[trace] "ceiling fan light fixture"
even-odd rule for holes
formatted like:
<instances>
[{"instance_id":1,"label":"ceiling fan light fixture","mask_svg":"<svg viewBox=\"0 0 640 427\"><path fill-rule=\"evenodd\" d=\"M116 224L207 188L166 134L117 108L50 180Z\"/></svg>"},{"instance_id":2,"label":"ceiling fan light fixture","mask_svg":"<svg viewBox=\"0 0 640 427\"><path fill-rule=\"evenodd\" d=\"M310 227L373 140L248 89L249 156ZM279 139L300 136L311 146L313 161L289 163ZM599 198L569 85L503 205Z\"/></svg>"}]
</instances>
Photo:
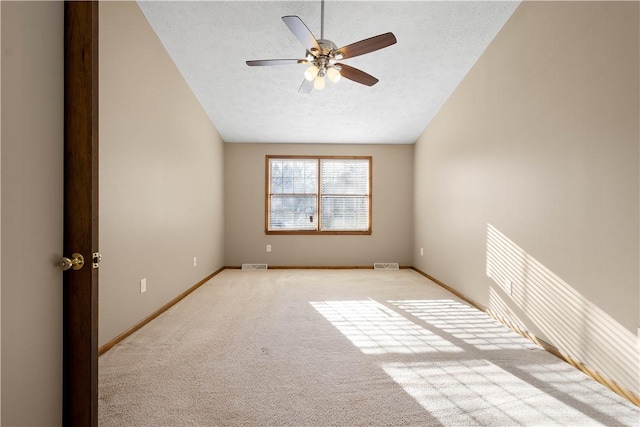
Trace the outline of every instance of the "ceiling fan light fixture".
<instances>
[{"instance_id":1,"label":"ceiling fan light fixture","mask_svg":"<svg viewBox=\"0 0 640 427\"><path fill-rule=\"evenodd\" d=\"M331 67L327 69L327 73L326 73L329 79L334 83L338 82L340 80L341 76L340 72L335 68Z\"/></svg>"},{"instance_id":2,"label":"ceiling fan light fixture","mask_svg":"<svg viewBox=\"0 0 640 427\"><path fill-rule=\"evenodd\" d=\"M306 80L311 81L312 81L318 76L319 68L315 65L311 65L311 66L307 68L304 74Z\"/></svg>"},{"instance_id":3,"label":"ceiling fan light fixture","mask_svg":"<svg viewBox=\"0 0 640 427\"><path fill-rule=\"evenodd\" d=\"M314 83L314 89L319 91L323 90L325 85L325 81L324 76L321 76L319 75L315 78Z\"/></svg>"}]
</instances>

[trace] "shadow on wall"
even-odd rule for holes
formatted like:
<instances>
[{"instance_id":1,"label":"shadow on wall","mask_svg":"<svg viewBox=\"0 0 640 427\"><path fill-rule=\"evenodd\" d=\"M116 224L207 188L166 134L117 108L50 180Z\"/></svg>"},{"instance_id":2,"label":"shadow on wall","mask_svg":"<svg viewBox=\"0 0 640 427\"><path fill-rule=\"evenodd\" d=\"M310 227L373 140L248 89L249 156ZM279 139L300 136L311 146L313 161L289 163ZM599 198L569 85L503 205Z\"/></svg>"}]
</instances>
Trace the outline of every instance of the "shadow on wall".
<instances>
[{"instance_id":1,"label":"shadow on wall","mask_svg":"<svg viewBox=\"0 0 640 427\"><path fill-rule=\"evenodd\" d=\"M528 330L509 308L515 304L541 332L547 340L565 355L590 367L608 379L638 395L639 391L639 370L640 352L634 335L596 305L588 300L568 284L491 225L487 223L487 255L486 268L487 276L492 279L503 292L491 288L489 307L495 314L514 323L524 330Z\"/></svg>"}]
</instances>

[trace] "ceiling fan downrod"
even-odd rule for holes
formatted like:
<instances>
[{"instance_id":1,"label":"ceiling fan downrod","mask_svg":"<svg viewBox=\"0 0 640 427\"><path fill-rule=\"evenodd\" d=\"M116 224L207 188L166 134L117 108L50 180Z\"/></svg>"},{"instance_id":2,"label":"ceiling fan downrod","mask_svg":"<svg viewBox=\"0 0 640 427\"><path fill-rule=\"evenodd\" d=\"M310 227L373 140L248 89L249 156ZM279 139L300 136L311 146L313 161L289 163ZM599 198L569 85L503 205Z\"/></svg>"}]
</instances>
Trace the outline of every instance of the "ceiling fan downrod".
<instances>
[{"instance_id":1,"label":"ceiling fan downrod","mask_svg":"<svg viewBox=\"0 0 640 427\"><path fill-rule=\"evenodd\" d=\"M324 39L324 10L325 0L321 0L321 30L320 35L321 35L320 39Z\"/></svg>"}]
</instances>

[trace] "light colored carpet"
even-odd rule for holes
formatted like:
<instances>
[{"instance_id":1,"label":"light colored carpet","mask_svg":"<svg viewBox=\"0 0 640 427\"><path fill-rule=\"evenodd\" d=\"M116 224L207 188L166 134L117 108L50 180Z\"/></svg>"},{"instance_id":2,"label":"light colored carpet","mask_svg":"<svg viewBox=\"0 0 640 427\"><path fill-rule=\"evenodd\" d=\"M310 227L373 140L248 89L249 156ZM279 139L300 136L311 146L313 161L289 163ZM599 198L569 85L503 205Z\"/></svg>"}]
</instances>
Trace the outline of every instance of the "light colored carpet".
<instances>
[{"instance_id":1,"label":"light colored carpet","mask_svg":"<svg viewBox=\"0 0 640 427\"><path fill-rule=\"evenodd\" d=\"M339 426L360 425L483 426L542 425L585 426L589 425L639 426L640 409L590 378L468 305L413 271L333 270L280 270L258 271L226 270L158 318L99 358L99 422L101 426L177 426L254 425Z\"/></svg>"}]
</instances>

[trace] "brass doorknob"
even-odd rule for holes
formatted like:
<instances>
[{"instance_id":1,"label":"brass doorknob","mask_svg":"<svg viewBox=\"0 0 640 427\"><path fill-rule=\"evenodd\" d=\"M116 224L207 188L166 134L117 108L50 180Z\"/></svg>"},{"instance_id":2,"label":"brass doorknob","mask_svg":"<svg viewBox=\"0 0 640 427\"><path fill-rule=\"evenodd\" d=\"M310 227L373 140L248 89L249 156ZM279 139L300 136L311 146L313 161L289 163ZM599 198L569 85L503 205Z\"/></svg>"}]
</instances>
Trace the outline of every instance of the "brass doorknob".
<instances>
[{"instance_id":1,"label":"brass doorknob","mask_svg":"<svg viewBox=\"0 0 640 427\"><path fill-rule=\"evenodd\" d=\"M71 268L74 270L79 270L83 267L85 262L84 258L81 254L77 253L73 253L71 258L62 257L59 261L58 266L61 270L65 271Z\"/></svg>"}]
</instances>

